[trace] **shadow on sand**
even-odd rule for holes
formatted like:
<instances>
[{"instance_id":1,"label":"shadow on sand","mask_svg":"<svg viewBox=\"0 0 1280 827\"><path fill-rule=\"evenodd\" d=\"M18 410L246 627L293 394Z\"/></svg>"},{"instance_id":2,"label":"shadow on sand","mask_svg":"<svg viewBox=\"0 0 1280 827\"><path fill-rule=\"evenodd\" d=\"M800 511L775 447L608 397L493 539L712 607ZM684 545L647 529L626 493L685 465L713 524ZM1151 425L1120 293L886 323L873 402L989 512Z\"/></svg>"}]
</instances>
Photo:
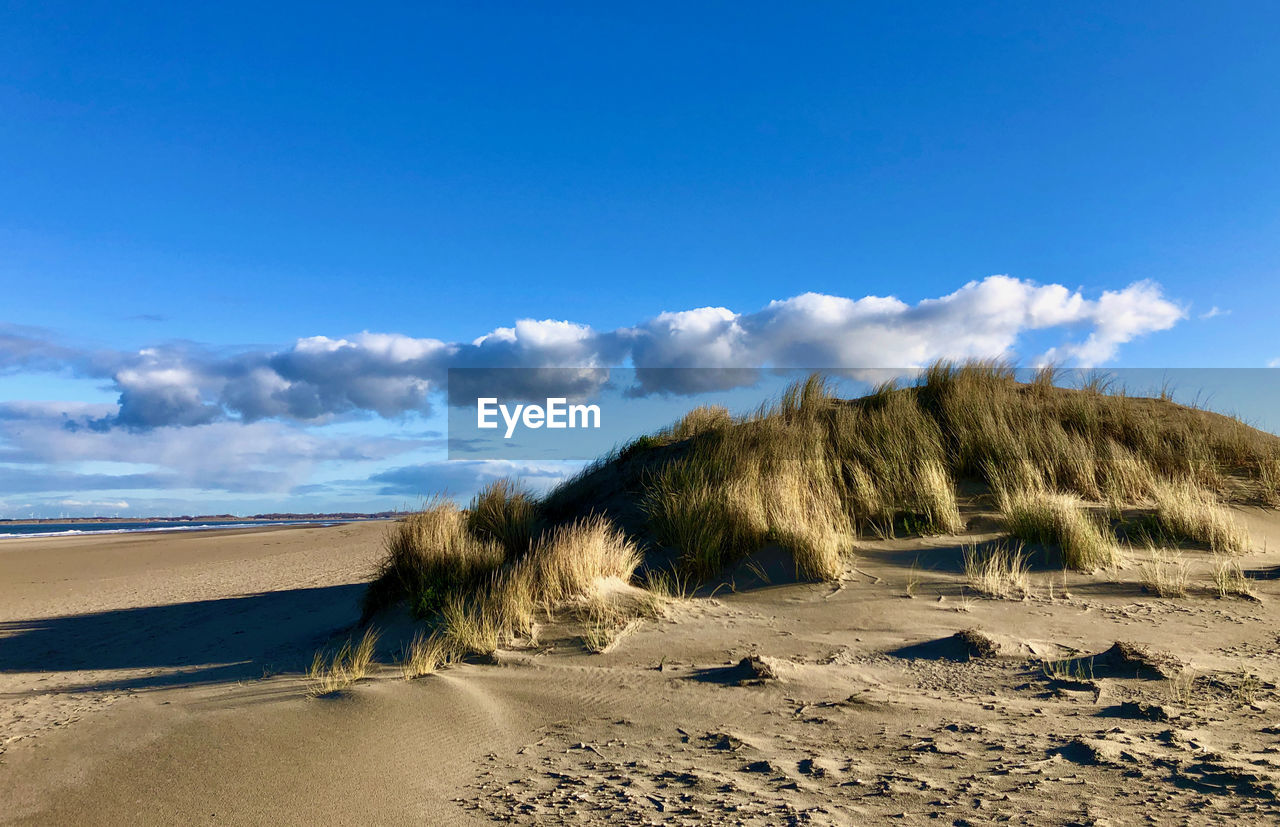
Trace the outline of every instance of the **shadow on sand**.
<instances>
[{"instance_id":1,"label":"shadow on sand","mask_svg":"<svg viewBox=\"0 0 1280 827\"><path fill-rule=\"evenodd\" d=\"M151 670L146 674L69 684L59 682L58 690L115 690L187 685L263 677L264 672L300 668L316 649L358 616L358 602L365 584L344 585L275 591L228 598L0 623L0 672L53 673L112 670Z\"/></svg>"}]
</instances>

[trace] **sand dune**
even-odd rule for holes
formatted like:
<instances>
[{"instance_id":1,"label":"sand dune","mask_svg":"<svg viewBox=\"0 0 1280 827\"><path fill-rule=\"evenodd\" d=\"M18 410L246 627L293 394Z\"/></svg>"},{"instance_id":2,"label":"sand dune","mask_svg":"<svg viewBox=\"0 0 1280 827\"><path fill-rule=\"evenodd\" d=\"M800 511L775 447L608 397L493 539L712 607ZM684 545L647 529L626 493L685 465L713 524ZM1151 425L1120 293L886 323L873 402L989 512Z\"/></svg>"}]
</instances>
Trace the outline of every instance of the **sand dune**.
<instances>
[{"instance_id":1,"label":"sand dune","mask_svg":"<svg viewBox=\"0 0 1280 827\"><path fill-rule=\"evenodd\" d=\"M958 537L860 542L856 560L841 583L762 585L674 603L663 618L642 621L604 655L588 653L570 616L544 626L537 647L498 653L494 664L462 664L407 682L391 664L407 628L387 621L375 676L331 697L309 698L301 670L314 650L355 622L361 584L378 552L383 525L22 541L0 545L0 699L5 751L0 758L0 820L36 824L287 823L604 822L619 818L654 823L861 823L894 817L920 823L1133 823L1144 820L1272 821L1280 808L1280 729L1275 727L1276 642L1280 524L1273 512L1243 509L1255 550L1241 559L1259 600L1210 596L1207 553L1190 553L1192 594L1164 600L1143 592L1137 562L1111 575L1032 571L1033 595L1025 600L983 600L964 588ZM1119 640L1192 671L1173 680L1098 658L1093 673L1043 665L1107 652ZM740 661L754 654L769 668L746 673Z\"/></svg>"}]
</instances>

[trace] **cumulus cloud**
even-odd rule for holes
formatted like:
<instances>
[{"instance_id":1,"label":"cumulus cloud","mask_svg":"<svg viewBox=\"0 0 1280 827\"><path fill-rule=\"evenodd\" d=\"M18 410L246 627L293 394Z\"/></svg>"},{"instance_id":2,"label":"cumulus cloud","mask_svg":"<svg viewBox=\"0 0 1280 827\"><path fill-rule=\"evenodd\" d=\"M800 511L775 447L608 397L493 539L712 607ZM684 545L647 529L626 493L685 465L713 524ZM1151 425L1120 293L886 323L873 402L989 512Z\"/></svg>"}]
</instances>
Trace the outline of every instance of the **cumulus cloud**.
<instances>
[{"instance_id":1,"label":"cumulus cloud","mask_svg":"<svg viewBox=\"0 0 1280 827\"><path fill-rule=\"evenodd\" d=\"M1083 344L1067 345L1050 353L1047 360L1052 362L1057 355L1081 367L1093 366L1113 359L1121 345L1147 333L1169 329L1186 316L1186 309L1165 299L1158 285L1148 280L1131 285L1120 291L1105 291L1097 301L1089 303L1085 318L1094 328Z\"/></svg>"},{"instance_id":2,"label":"cumulus cloud","mask_svg":"<svg viewBox=\"0 0 1280 827\"><path fill-rule=\"evenodd\" d=\"M464 498L490 480L519 476L538 488L549 487L577 469L577 463L488 460L420 462L441 446L440 434L407 433L418 414L429 414L448 385L450 401L465 403L499 378L503 396L527 399L549 395L586 396L611 381L610 367L634 367L633 396L700 393L754 385L763 371L787 368L824 369L874 377L885 369L910 370L940 358L1011 357L1032 338L1055 345L1035 361L1088 367L1111 361L1127 341L1174 326L1188 314L1150 281L1096 293L995 275L941 296L910 302L891 296L848 297L807 292L745 311L719 306L667 311L627 327L601 331L579 321L524 319L462 342L374 331L339 337L316 335L277 347L216 348L191 342L167 341L134 351L82 348L40 329L0 324L0 376L46 372L89 379L115 390L115 404L15 401L0 403L0 494L44 493L43 506L160 502L147 492L203 491L255 496L376 496L414 498L442 490ZM318 429L317 424L370 417L408 418L399 437L380 436L375 422ZM369 477L337 483L323 481L337 469L355 467Z\"/></svg>"},{"instance_id":3,"label":"cumulus cloud","mask_svg":"<svg viewBox=\"0 0 1280 827\"><path fill-rule=\"evenodd\" d=\"M893 297L869 296L857 299L813 293L775 301L754 312L739 313L723 306L665 312L630 327L604 331L566 320L522 320L463 343L391 333L363 333L345 338L307 337L277 351L246 350L228 355L188 343L169 343L131 353L85 352L59 345L29 329L0 329L0 370L64 370L112 382L120 394L117 410L85 425L96 431L120 427L140 431L169 427L205 427L227 421L250 423L266 420L313 422L352 413L389 417L429 410L433 394L443 390L451 368L518 368L504 378L503 389L514 397L535 398L554 386L559 394L586 394L608 379L607 367L631 363L637 370L634 394L691 393L750 384L758 368L793 367L841 370L918 367L938 358L1008 357L1023 336L1032 331L1060 330L1064 339L1039 360L1091 367L1114 359L1120 346L1144 334L1167 329L1186 316L1186 309L1166 298L1156 283L1143 281L1090 298L1078 290L1003 276L971 282L948 295L911 304ZM456 397L465 401L478 391L466 385L466 373L454 373ZM577 369L566 389L565 368Z\"/></svg>"}]
</instances>

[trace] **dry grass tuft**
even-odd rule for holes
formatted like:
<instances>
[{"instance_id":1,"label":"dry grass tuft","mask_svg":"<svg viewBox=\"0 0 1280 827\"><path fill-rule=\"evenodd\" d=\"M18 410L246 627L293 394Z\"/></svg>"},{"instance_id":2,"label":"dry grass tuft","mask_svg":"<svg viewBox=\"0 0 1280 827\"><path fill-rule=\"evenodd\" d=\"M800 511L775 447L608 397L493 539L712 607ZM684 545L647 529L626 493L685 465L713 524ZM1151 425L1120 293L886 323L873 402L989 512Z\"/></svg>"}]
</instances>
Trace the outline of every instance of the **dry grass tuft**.
<instances>
[{"instance_id":1,"label":"dry grass tuft","mask_svg":"<svg viewBox=\"0 0 1280 827\"><path fill-rule=\"evenodd\" d=\"M679 441L692 438L702 434L732 426L733 420L727 408L719 405L709 406L704 405L692 409L678 422L662 435L674 441Z\"/></svg>"},{"instance_id":2,"label":"dry grass tuft","mask_svg":"<svg viewBox=\"0 0 1280 827\"><path fill-rule=\"evenodd\" d=\"M1111 503L1113 510L1118 512L1123 505L1140 502L1148 497L1159 481L1159 477L1152 468L1132 451L1110 439L1099 463L1102 495Z\"/></svg>"},{"instance_id":3,"label":"dry grass tuft","mask_svg":"<svg viewBox=\"0 0 1280 827\"><path fill-rule=\"evenodd\" d=\"M603 517L591 517L559 528L542 538L525 558L493 574L488 580L469 589L449 592L440 609L443 639L456 655L471 654L489 655L506 644L532 643L536 636L538 612L558 603L593 595L601 580L612 578L628 581L640 563L640 555L634 544Z\"/></svg>"},{"instance_id":4,"label":"dry grass tuft","mask_svg":"<svg viewBox=\"0 0 1280 827\"><path fill-rule=\"evenodd\" d=\"M644 575L643 580L645 590L650 594L659 598L665 603L675 600L689 599L696 591L697 585L688 574L676 569L669 570L647 570Z\"/></svg>"},{"instance_id":5,"label":"dry grass tuft","mask_svg":"<svg viewBox=\"0 0 1280 827\"><path fill-rule=\"evenodd\" d=\"M606 652L619 640L634 628L634 619L629 611L600 595L596 594L588 597L580 608L580 614L587 626L579 638L587 650L597 654Z\"/></svg>"},{"instance_id":6,"label":"dry grass tuft","mask_svg":"<svg viewBox=\"0 0 1280 827\"><path fill-rule=\"evenodd\" d=\"M436 634L429 635L419 630L407 646L400 664L404 679L409 680L433 673L452 662L454 653L444 638Z\"/></svg>"},{"instance_id":7,"label":"dry grass tuft","mask_svg":"<svg viewBox=\"0 0 1280 827\"><path fill-rule=\"evenodd\" d=\"M966 578L969 586L984 594L999 598L1026 597L1032 592L1028 570L1027 558L1020 545L1011 548L1005 544L995 544L981 550L976 544L968 544L964 550L964 565Z\"/></svg>"},{"instance_id":8,"label":"dry grass tuft","mask_svg":"<svg viewBox=\"0 0 1280 827\"><path fill-rule=\"evenodd\" d=\"M467 527L472 535L481 541L491 541L503 549L507 561L515 561L526 555L540 532L540 521L538 503L535 497L512 479L500 479L483 488L472 500L467 511Z\"/></svg>"},{"instance_id":9,"label":"dry grass tuft","mask_svg":"<svg viewBox=\"0 0 1280 827\"><path fill-rule=\"evenodd\" d=\"M435 499L423 511L394 524L385 540L386 552L363 598L363 612L366 620L378 611L403 599L408 599L416 613L426 616L439 609L449 594L471 589L491 576L504 563L503 548L494 541L477 539L467 528L467 517L453 503L443 499Z\"/></svg>"},{"instance_id":10,"label":"dry grass tuft","mask_svg":"<svg viewBox=\"0 0 1280 827\"><path fill-rule=\"evenodd\" d=\"M1149 550L1150 560L1142 565L1141 570L1143 585L1150 591L1160 597L1186 597L1188 589L1189 567L1180 555L1150 546Z\"/></svg>"},{"instance_id":11,"label":"dry grass tuft","mask_svg":"<svg viewBox=\"0 0 1280 827\"><path fill-rule=\"evenodd\" d=\"M1116 565L1120 558L1120 550L1113 537L1085 507L1077 496L1051 492L1043 488L1032 485L1027 487L998 489L997 495L1000 511L1010 533L1025 543L1055 546L1060 549L1064 566L1079 571L1091 571Z\"/></svg>"},{"instance_id":12,"label":"dry grass tuft","mask_svg":"<svg viewBox=\"0 0 1280 827\"><path fill-rule=\"evenodd\" d=\"M641 556L635 544L603 517L593 516L556 529L542 541L528 562L533 590L540 600L560 601L588 593L601 578L630 579L641 562Z\"/></svg>"},{"instance_id":13,"label":"dry grass tuft","mask_svg":"<svg viewBox=\"0 0 1280 827\"><path fill-rule=\"evenodd\" d=\"M609 650L615 642L618 636L618 627L597 623L588 628L580 637L584 647L589 651L595 654L602 654Z\"/></svg>"},{"instance_id":14,"label":"dry grass tuft","mask_svg":"<svg viewBox=\"0 0 1280 827\"><path fill-rule=\"evenodd\" d=\"M345 688L368 675L379 633L370 626L357 643L350 639L330 655L323 651L317 652L307 673L311 695L316 696L327 695Z\"/></svg>"},{"instance_id":15,"label":"dry grass tuft","mask_svg":"<svg viewBox=\"0 0 1280 827\"><path fill-rule=\"evenodd\" d=\"M1171 539L1203 543L1215 552L1238 554L1246 551L1249 543L1248 532L1241 527L1213 493L1187 479L1176 482L1163 482L1154 487L1155 523L1158 534Z\"/></svg>"},{"instance_id":16,"label":"dry grass tuft","mask_svg":"<svg viewBox=\"0 0 1280 827\"><path fill-rule=\"evenodd\" d=\"M1262 503L1274 507L1280 507L1280 458L1260 460L1258 468L1258 479L1259 499Z\"/></svg>"},{"instance_id":17,"label":"dry grass tuft","mask_svg":"<svg viewBox=\"0 0 1280 827\"><path fill-rule=\"evenodd\" d=\"M1212 571L1212 579L1219 596L1223 598L1234 596L1250 598L1254 597L1253 589L1238 560L1224 555L1216 555Z\"/></svg>"},{"instance_id":18,"label":"dry grass tuft","mask_svg":"<svg viewBox=\"0 0 1280 827\"><path fill-rule=\"evenodd\" d=\"M1258 696L1264 685L1261 679L1255 674L1250 672L1242 665L1238 671L1233 675L1232 686L1232 699L1239 706L1255 706Z\"/></svg>"},{"instance_id":19,"label":"dry grass tuft","mask_svg":"<svg viewBox=\"0 0 1280 827\"><path fill-rule=\"evenodd\" d=\"M533 640L536 633L536 615L540 602L536 584L529 567L521 566L497 574L483 585L468 592L455 592L447 598L440 612L444 637L459 657L468 654L490 655L503 645Z\"/></svg>"},{"instance_id":20,"label":"dry grass tuft","mask_svg":"<svg viewBox=\"0 0 1280 827\"><path fill-rule=\"evenodd\" d=\"M766 478L760 483L763 510L766 516L767 534L792 552L797 567L810 578L831 581L837 580L843 572L843 554L847 544L848 526L838 500L832 493L807 483L801 463L790 463L782 472Z\"/></svg>"}]
</instances>

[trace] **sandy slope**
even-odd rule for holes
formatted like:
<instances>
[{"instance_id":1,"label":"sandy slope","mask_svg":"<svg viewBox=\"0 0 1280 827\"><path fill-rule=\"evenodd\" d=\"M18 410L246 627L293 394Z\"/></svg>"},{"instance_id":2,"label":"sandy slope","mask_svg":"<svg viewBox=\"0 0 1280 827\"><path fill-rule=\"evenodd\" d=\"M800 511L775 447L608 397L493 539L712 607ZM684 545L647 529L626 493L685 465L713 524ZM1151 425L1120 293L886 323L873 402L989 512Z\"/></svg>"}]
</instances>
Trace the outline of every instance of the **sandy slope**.
<instances>
[{"instance_id":1,"label":"sandy slope","mask_svg":"<svg viewBox=\"0 0 1280 827\"><path fill-rule=\"evenodd\" d=\"M22 823L467 823L509 817L522 821L713 823L864 823L890 817L909 823L1272 822L1280 812L1280 721L1275 717L1280 593L1280 520L1246 511L1257 551L1243 560L1262 600L1218 599L1207 594L1207 554L1189 551L1196 594L1163 600L1141 592L1136 563L1117 573L1080 576L1037 571L1038 596L1025 601L985 600L964 593L956 538L862 543L856 564L843 586L757 583L745 568L713 598L677 603L665 619L644 622L604 655L586 654L567 615L544 628L539 649L501 653L498 664L467 664L409 683L392 668L336 697L309 699L297 671L316 647L353 620L360 582L377 550L381 526L0 543L0 801L0 820ZM1190 689L1132 664L1097 663L1090 681L1050 680L1035 659L1104 651L1116 640L1133 641L1193 668ZM950 634L976 627L1005 649L1001 656L973 658ZM735 665L748 654L760 654L773 676L760 681ZM387 663L400 629L388 630Z\"/></svg>"}]
</instances>

